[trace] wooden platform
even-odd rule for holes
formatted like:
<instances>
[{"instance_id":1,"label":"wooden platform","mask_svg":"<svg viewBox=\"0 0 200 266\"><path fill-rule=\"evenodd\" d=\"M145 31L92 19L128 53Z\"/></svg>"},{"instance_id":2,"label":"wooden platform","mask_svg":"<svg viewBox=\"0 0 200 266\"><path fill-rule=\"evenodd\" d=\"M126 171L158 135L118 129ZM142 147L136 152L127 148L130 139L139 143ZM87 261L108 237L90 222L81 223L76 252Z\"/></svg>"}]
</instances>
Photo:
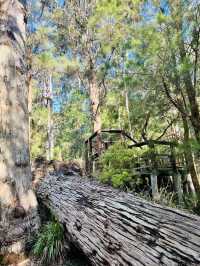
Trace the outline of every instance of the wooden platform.
<instances>
[{"instance_id":1,"label":"wooden platform","mask_svg":"<svg viewBox=\"0 0 200 266\"><path fill-rule=\"evenodd\" d=\"M143 156L138 157L133 164L133 169L140 177L147 176L150 180L152 192L152 196L157 198L158 190L158 179L162 176L173 177L173 182L174 190L179 196L180 201L181 199L182 182L181 180L186 173L187 172L184 157L176 154L176 143L163 140L151 140L140 142L139 143L123 130L117 129L104 129L91 135L85 142L85 153L86 171L88 175L92 175L94 171L98 164L98 159L110 146L119 141L126 142L128 148L132 149L141 148L147 146L151 152ZM156 152L156 146L165 146L168 152L164 153L160 153Z\"/></svg>"}]
</instances>

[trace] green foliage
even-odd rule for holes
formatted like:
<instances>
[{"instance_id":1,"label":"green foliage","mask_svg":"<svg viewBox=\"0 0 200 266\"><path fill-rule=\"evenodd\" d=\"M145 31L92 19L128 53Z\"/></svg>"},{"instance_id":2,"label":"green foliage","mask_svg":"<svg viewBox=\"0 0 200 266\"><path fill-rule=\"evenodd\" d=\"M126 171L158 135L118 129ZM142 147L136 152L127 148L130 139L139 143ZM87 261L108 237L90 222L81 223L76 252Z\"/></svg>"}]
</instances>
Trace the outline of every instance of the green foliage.
<instances>
[{"instance_id":1,"label":"green foliage","mask_svg":"<svg viewBox=\"0 0 200 266\"><path fill-rule=\"evenodd\" d=\"M71 89L70 93L68 94L68 98L65 105L64 104L56 121L57 127L58 128L56 138L56 152L58 153L60 152L63 159L74 159L74 158L78 159L82 157L84 146L84 141L89 133L90 127L90 119L88 111L87 113L87 108L86 95L78 89Z\"/></svg>"},{"instance_id":2,"label":"green foliage","mask_svg":"<svg viewBox=\"0 0 200 266\"><path fill-rule=\"evenodd\" d=\"M188 210L195 214L200 215L200 196L197 192L197 194L188 193L190 194L184 194L183 201L184 201L183 204L183 208Z\"/></svg>"},{"instance_id":3,"label":"green foliage","mask_svg":"<svg viewBox=\"0 0 200 266\"><path fill-rule=\"evenodd\" d=\"M0 254L0 265L3 265L4 256Z\"/></svg>"},{"instance_id":4,"label":"green foliage","mask_svg":"<svg viewBox=\"0 0 200 266\"><path fill-rule=\"evenodd\" d=\"M64 255L64 231L63 226L56 221L52 221L54 222L49 222L48 224L44 225L41 231L38 236L35 244L33 250L33 254L40 259L41 263L44 265L49 265L49 264L53 265L54 262L58 262L63 259Z\"/></svg>"},{"instance_id":5,"label":"green foliage","mask_svg":"<svg viewBox=\"0 0 200 266\"><path fill-rule=\"evenodd\" d=\"M32 62L33 73L37 73L35 78L38 82L37 86L40 91L44 85L44 78L48 73L52 73L53 87L55 96L54 103L58 104L58 109L53 115L54 129L55 157L61 159L81 158L83 151L84 141L91 133L91 120L95 118L91 116L90 81L92 72L96 75L100 98L100 110L102 122L102 128L120 128L130 132L138 142L148 139L165 139L179 143L178 154L182 156L187 150L192 152L195 159L199 157L199 139L195 135L198 130L198 110L194 111L194 103L199 103L200 84L198 76L199 70L198 42L200 18L199 5L193 1L124 0L66 1L62 4L58 1L49 0L39 23L30 38L35 52ZM105 153L102 159L101 181L112 183L115 187L135 187L140 180L131 169L135 159L131 151L122 147L115 146ZM47 119L45 110L39 105L34 103L31 148L32 157L45 154ZM188 136L186 131L183 127L183 117L185 113L189 129ZM61 94L55 93L55 88L60 88ZM184 140L187 136L188 140Z\"/></svg>"},{"instance_id":6,"label":"green foliage","mask_svg":"<svg viewBox=\"0 0 200 266\"><path fill-rule=\"evenodd\" d=\"M114 187L119 188L127 189L128 188L134 189L135 188L140 184L141 180L133 170L137 155L138 155L135 150L131 149L129 149L125 144L119 143L117 143L111 146L110 146L108 150L102 155L100 162L102 168L100 174L100 179L102 182L112 184Z\"/></svg>"}]
</instances>

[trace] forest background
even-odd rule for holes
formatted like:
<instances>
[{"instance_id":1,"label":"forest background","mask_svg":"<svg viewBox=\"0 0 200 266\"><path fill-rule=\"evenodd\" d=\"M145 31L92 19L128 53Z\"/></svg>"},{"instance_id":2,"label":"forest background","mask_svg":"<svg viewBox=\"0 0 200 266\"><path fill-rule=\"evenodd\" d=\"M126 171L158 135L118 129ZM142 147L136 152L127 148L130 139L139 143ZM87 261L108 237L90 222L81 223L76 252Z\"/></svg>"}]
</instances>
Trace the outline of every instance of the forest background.
<instances>
[{"instance_id":1,"label":"forest background","mask_svg":"<svg viewBox=\"0 0 200 266\"><path fill-rule=\"evenodd\" d=\"M48 0L40 2L35 0L29 2L30 13L28 26L29 30L29 39L28 43L30 66L29 72L30 90L30 97L32 105L30 124L31 130L31 155L33 160L39 156L44 156L49 160L53 159L62 160L76 159L82 161L84 154L84 142L94 131L107 128L116 128L126 130L136 142L147 140L166 140L178 143L177 152L184 156L188 172L196 191L200 191L199 155L200 141L200 122L199 99L200 88L199 69L200 5L198 0L161 0L130 0L100 0L60 1ZM127 177L127 171L124 177L120 176L114 185L120 186ZM117 148L112 151L112 156L116 157L119 152ZM128 151L121 150L124 158Z\"/></svg>"}]
</instances>

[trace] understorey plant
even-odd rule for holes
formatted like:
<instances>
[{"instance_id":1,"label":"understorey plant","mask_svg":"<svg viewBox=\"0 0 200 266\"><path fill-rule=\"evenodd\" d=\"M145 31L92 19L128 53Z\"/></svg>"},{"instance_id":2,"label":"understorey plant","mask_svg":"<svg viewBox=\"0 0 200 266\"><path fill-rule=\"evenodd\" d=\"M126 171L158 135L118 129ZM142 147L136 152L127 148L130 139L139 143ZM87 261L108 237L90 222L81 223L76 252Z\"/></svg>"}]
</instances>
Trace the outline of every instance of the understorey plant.
<instances>
[{"instance_id":1,"label":"understorey plant","mask_svg":"<svg viewBox=\"0 0 200 266\"><path fill-rule=\"evenodd\" d=\"M33 254L38 260L40 265L58 265L56 264L62 265L63 262L65 257L66 251L66 246L64 233L64 229L62 224L55 220L49 222L42 227L40 232L37 236L35 242L33 246Z\"/></svg>"}]
</instances>

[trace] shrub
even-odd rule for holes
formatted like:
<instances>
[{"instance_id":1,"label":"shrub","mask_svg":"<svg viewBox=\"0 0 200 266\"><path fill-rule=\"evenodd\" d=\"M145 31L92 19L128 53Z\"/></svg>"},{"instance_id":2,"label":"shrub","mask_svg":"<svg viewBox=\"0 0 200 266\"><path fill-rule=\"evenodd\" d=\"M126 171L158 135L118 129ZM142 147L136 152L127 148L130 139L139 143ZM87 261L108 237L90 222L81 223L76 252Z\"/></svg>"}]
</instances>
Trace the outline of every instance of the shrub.
<instances>
[{"instance_id":1,"label":"shrub","mask_svg":"<svg viewBox=\"0 0 200 266\"><path fill-rule=\"evenodd\" d=\"M101 182L110 184L117 188L130 189L134 189L141 184L141 180L137 174L134 170L134 165L139 152L138 152L134 149L129 149L125 144L119 143L117 143L111 146L110 146L108 150L101 156L100 161L100 180Z\"/></svg>"},{"instance_id":2,"label":"shrub","mask_svg":"<svg viewBox=\"0 0 200 266\"><path fill-rule=\"evenodd\" d=\"M198 194L195 195L191 193L187 194L184 194L183 197L183 208L188 210L193 213L197 215L200 215L200 195Z\"/></svg>"},{"instance_id":3,"label":"shrub","mask_svg":"<svg viewBox=\"0 0 200 266\"><path fill-rule=\"evenodd\" d=\"M64 230L62 225L56 221L52 221L54 222L50 222L43 226L41 232L39 233L33 248L33 254L40 259L41 264L44 265L53 265L54 262L57 262L62 260L64 256Z\"/></svg>"}]
</instances>

